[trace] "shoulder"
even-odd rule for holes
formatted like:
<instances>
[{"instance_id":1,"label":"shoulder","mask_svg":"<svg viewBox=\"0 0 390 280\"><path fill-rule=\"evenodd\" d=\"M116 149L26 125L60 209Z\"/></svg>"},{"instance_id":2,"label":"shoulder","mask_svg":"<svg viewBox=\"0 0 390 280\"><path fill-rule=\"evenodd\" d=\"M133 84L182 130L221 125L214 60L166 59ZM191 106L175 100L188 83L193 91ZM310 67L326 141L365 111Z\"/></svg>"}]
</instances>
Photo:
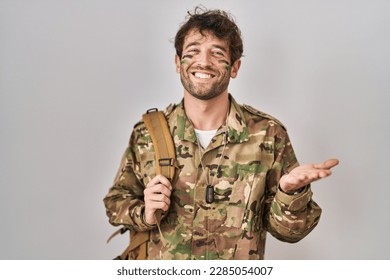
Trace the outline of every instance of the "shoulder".
<instances>
[{"instance_id":1,"label":"shoulder","mask_svg":"<svg viewBox=\"0 0 390 280\"><path fill-rule=\"evenodd\" d=\"M270 124L276 124L280 126L285 130L287 130L284 124L280 121L274 117L255 108L249 105L245 104L241 105L240 106L245 113L247 114L249 119L257 118L261 117L260 118L266 121Z\"/></svg>"},{"instance_id":2,"label":"shoulder","mask_svg":"<svg viewBox=\"0 0 390 280\"><path fill-rule=\"evenodd\" d=\"M170 104L166 107L164 111L164 115L168 118L175 109L177 106L177 104L172 103Z\"/></svg>"},{"instance_id":3,"label":"shoulder","mask_svg":"<svg viewBox=\"0 0 390 280\"><path fill-rule=\"evenodd\" d=\"M169 118L171 114L175 109L177 105L173 103L171 103L163 110L162 110L166 118L169 119ZM142 128L142 130L145 126L144 122L142 118L142 116L139 121L134 125L133 129L136 130ZM145 113L149 111L150 110L160 110L157 108L151 108L147 110L146 109Z\"/></svg>"}]
</instances>

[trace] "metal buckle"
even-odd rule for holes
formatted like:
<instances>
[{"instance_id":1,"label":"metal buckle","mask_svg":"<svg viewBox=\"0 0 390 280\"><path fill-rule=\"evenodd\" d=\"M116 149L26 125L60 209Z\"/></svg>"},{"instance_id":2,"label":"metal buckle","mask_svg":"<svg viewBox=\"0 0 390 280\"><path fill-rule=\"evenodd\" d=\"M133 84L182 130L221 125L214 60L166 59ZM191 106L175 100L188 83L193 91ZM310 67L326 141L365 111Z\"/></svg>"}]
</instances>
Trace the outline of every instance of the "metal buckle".
<instances>
[{"instance_id":1,"label":"metal buckle","mask_svg":"<svg viewBox=\"0 0 390 280\"><path fill-rule=\"evenodd\" d=\"M157 112L158 110L158 108L152 108L148 110L147 110L146 114L148 114L152 112Z\"/></svg>"},{"instance_id":2,"label":"metal buckle","mask_svg":"<svg viewBox=\"0 0 390 280\"><path fill-rule=\"evenodd\" d=\"M162 158L160 159L159 160L159 165L162 166L172 166L173 164L173 158Z\"/></svg>"}]
</instances>

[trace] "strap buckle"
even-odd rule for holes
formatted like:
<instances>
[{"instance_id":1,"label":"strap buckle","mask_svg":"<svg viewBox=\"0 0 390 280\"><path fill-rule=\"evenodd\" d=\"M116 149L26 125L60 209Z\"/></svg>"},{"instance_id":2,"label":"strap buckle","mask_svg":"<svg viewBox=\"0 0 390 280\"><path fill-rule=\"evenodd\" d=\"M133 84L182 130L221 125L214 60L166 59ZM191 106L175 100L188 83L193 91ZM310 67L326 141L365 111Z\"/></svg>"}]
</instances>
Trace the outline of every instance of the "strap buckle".
<instances>
[{"instance_id":1,"label":"strap buckle","mask_svg":"<svg viewBox=\"0 0 390 280\"><path fill-rule=\"evenodd\" d=\"M159 165L162 166L173 166L173 158L160 158L159 161Z\"/></svg>"},{"instance_id":2,"label":"strap buckle","mask_svg":"<svg viewBox=\"0 0 390 280\"><path fill-rule=\"evenodd\" d=\"M148 109L146 113L147 114L154 112L157 112L158 110L158 108L150 108L152 109Z\"/></svg>"}]
</instances>

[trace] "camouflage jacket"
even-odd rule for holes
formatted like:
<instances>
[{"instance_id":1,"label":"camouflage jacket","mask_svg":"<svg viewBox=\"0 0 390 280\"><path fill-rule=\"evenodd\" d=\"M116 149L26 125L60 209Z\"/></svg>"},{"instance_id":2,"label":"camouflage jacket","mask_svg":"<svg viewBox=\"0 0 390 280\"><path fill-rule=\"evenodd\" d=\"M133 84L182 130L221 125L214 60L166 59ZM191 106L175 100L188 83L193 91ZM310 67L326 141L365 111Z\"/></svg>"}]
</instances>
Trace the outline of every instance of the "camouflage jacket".
<instances>
[{"instance_id":1,"label":"camouflage jacket","mask_svg":"<svg viewBox=\"0 0 390 280\"><path fill-rule=\"evenodd\" d=\"M208 147L200 152L193 126L185 114L183 103L172 105L165 112L175 144L177 157L177 170L173 183L170 208L161 222L161 237L157 228L146 223L143 218L144 205L143 191L148 182L156 175L153 147L150 136L142 121L135 125L129 144L124 156L125 160L113 185L104 199L107 213L110 223L115 226L122 225L136 231L151 231L151 238L148 244L148 259L263 259L267 231L279 240L293 243L302 239L317 225L321 212L320 207L313 201L310 186L305 187L302 192L292 195L282 192L278 187L279 178L299 165L297 161L286 130L279 121L246 105L238 105L230 95L231 104L227 123L218 130ZM206 203L205 196L207 183L206 176L215 187L214 203ZM202 160L205 168L203 170L200 160ZM224 150L224 137L227 142ZM221 153L223 157L220 162Z\"/></svg>"}]
</instances>

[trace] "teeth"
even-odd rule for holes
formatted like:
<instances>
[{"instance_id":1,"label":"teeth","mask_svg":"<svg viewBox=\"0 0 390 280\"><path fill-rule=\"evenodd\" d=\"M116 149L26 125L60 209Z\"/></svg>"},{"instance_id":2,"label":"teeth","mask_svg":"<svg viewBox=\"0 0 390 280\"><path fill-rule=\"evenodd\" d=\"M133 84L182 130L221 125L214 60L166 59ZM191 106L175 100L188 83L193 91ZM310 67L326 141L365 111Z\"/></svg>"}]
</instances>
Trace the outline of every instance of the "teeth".
<instances>
[{"instance_id":1,"label":"teeth","mask_svg":"<svg viewBox=\"0 0 390 280\"><path fill-rule=\"evenodd\" d=\"M206 79L213 77L209 74L196 72L194 74L197 78Z\"/></svg>"}]
</instances>

